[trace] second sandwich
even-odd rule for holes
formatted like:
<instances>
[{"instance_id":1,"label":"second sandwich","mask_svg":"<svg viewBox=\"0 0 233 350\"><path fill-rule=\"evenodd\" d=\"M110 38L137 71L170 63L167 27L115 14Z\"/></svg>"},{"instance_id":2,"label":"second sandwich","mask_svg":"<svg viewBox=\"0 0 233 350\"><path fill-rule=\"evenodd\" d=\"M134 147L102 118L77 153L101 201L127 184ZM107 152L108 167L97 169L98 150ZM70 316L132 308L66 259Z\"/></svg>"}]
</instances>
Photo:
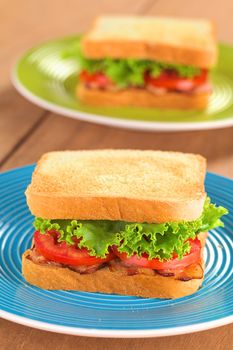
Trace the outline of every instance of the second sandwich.
<instances>
[{"instance_id":1,"label":"second sandwich","mask_svg":"<svg viewBox=\"0 0 233 350\"><path fill-rule=\"evenodd\" d=\"M76 50L81 68L77 90L78 98L86 104L104 106L133 106L155 108L190 109L202 109L206 107L212 90L208 76L209 71L217 62L217 51L214 26L210 21L202 19L187 19L164 17L117 16L98 17L90 31L83 36L79 54Z\"/></svg>"}]
</instances>

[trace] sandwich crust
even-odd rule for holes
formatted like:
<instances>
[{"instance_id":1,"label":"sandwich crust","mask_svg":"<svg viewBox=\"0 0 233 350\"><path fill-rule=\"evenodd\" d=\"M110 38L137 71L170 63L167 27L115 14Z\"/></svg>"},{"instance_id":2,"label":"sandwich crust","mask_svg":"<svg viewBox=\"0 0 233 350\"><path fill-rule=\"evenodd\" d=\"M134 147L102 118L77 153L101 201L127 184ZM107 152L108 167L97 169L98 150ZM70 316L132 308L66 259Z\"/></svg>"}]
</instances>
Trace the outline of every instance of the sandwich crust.
<instances>
[{"instance_id":1,"label":"sandwich crust","mask_svg":"<svg viewBox=\"0 0 233 350\"><path fill-rule=\"evenodd\" d=\"M87 88L84 84L78 83L76 93L80 101L88 105L99 106L114 106L118 107L127 106L151 108L178 109L187 109L189 110L194 109L201 110L207 107L211 92L186 93L174 92L167 92L160 94L156 94L145 89L139 89L133 88L114 91Z\"/></svg>"},{"instance_id":2,"label":"sandwich crust","mask_svg":"<svg viewBox=\"0 0 233 350\"><path fill-rule=\"evenodd\" d=\"M198 155L173 152L126 150L99 150L97 151L71 151L46 153L40 160L34 172L31 183L26 191L27 203L33 215L47 219L111 220L119 220L133 222L139 222L158 223L184 220L189 221L197 219L201 215L206 196L204 185L206 166L206 161L203 157Z\"/></svg>"}]
</instances>

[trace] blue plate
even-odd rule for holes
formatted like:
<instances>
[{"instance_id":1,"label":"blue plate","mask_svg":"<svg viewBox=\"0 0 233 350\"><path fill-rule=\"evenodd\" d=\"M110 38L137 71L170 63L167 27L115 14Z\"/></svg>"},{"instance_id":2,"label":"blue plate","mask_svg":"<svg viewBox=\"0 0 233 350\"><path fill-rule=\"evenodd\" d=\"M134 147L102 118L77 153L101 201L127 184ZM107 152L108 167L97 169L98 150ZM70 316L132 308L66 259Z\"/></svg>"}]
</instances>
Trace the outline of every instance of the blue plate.
<instances>
[{"instance_id":1,"label":"blue plate","mask_svg":"<svg viewBox=\"0 0 233 350\"><path fill-rule=\"evenodd\" d=\"M1 195L0 212L0 238L1 242L0 257L1 274L0 279L0 305L2 317L18 323L41 329L63 333L89 336L110 337L147 337L172 335L204 330L233 322L233 181L213 174L208 174L206 180L206 189L213 201L228 208L230 212L228 216L224 217L225 228L219 228L210 232L205 251L206 269L204 285L198 292L190 296L174 300L145 299L141 298L93 293L58 291L47 291L32 286L26 283L21 274L21 255L30 246L33 232L32 224L33 219L27 207L24 192L31 178L34 166L27 166L0 174L0 191Z\"/></svg>"}]
</instances>

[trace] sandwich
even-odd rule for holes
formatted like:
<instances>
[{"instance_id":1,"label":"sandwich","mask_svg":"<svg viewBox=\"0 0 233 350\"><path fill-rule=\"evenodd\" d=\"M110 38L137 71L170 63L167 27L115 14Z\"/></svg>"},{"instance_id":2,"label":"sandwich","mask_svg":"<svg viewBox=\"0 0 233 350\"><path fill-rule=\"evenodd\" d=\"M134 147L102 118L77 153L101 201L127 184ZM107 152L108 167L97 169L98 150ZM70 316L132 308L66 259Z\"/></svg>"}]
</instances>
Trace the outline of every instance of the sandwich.
<instances>
[{"instance_id":1,"label":"sandwich","mask_svg":"<svg viewBox=\"0 0 233 350\"><path fill-rule=\"evenodd\" d=\"M73 151L53 152L43 155L38 163L26 192L27 203L31 212L35 217L32 247L22 255L22 270L24 278L31 284L44 289L55 290L69 290L108 293L142 297L165 298L178 298L195 293L202 284L204 276L204 267L203 252L208 230L224 225L220 218L227 213L226 209L212 203L205 193L204 182L207 161L200 155L172 152L129 150L97 150L93 151Z\"/></svg>"},{"instance_id":2,"label":"sandwich","mask_svg":"<svg viewBox=\"0 0 233 350\"><path fill-rule=\"evenodd\" d=\"M203 109L207 107L212 90L208 77L210 69L217 63L217 50L214 25L211 21L203 19L187 19L167 17L121 16L103 16L96 19L91 29L82 37L80 46L71 49L70 54L78 58L80 66L79 79L76 92L79 100L85 104L99 106L130 106L154 108L189 109Z\"/></svg>"}]
</instances>

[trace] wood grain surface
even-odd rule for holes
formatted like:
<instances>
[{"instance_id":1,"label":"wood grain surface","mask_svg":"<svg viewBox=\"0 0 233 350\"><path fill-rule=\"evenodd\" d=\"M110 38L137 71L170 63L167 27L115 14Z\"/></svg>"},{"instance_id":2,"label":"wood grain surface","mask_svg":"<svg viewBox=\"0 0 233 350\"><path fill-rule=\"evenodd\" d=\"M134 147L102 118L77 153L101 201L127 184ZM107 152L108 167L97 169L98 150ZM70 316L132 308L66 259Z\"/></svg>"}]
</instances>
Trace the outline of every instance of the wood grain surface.
<instances>
[{"instance_id":1,"label":"wood grain surface","mask_svg":"<svg viewBox=\"0 0 233 350\"><path fill-rule=\"evenodd\" d=\"M72 149L133 148L171 150L200 153L207 157L209 170L226 176L233 177L233 128L222 129L209 131L164 133L149 133L112 128L83 122L62 117L33 105L18 94L14 89L10 81L11 67L19 55L32 46L49 39L85 31L94 17L100 14L153 14L208 17L213 19L217 24L220 41L233 43L233 26L232 22L233 6L232 0L196 0L192 2L184 0L88 0L84 1L76 0L20 0L0 0L0 70L1 74L0 83L0 171L34 162L45 152L52 150ZM229 325L212 330L193 334L165 338L143 339L107 339L79 337L50 333L18 325L5 320L0 320L0 350L23 349L37 350L42 349L64 350L68 349L101 350L109 349L114 350L142 349L147 350L206 349L229 350L233 349L233 326Z\"/></svg>"}]
</instances>

